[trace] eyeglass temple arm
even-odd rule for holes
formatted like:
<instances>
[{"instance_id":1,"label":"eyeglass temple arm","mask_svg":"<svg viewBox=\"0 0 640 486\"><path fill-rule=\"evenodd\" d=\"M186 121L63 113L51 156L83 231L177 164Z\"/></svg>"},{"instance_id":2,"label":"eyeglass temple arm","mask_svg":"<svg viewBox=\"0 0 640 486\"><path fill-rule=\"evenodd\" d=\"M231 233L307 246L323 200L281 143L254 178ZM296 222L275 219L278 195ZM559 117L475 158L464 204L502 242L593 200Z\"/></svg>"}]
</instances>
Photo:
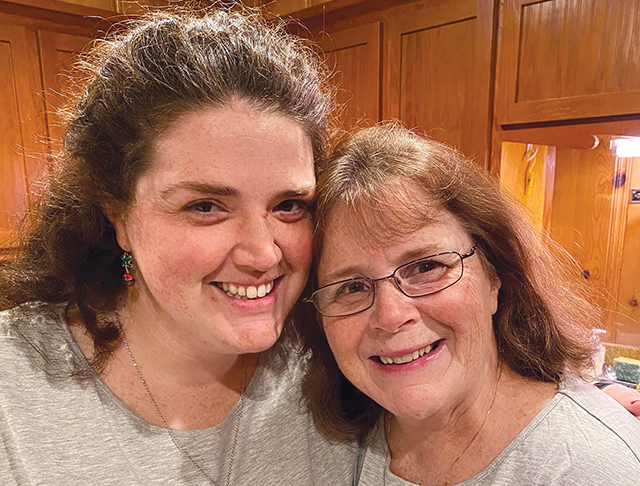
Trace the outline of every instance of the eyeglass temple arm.
<instances>
[{"instance_id":1,"label":"eyeglass temple arm","mask_svg":"<svg viewBox=\"0 0 640 486\"><path fill-rule=\"evenodd\" d=\"M476 253L477 249L477 245L475 245L471 247L471 248L467 253L461 256L462 261L463 260L471 256Z\"/></svg>"}]
</instances>

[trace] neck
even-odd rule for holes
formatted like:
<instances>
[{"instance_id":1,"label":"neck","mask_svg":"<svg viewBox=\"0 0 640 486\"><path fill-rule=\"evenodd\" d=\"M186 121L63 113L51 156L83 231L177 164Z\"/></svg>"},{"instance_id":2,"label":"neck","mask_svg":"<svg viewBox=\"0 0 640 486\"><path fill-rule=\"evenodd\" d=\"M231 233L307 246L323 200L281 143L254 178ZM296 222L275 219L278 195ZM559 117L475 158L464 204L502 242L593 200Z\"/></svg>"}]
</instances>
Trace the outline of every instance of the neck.
<instances>
[{"instance_id":1,"label":"neck","mask_svg":"<svg viewBox=\"0 0 640 486\"><path fill-rule=\"evenodd\" d=\"M185 343L174 338L166 329L166 323L153 323L150 319L138 318L139 313L127 306L119 312L118 317L131 354L127 350L122 340L103 369L99 371L100 376L113 393L130 409L147 422L161 427L168 426L174 429L202 429L221 424L238 401L243 391L243 375L247 387L258 364L259 355L222 354L213 352L206 353L195 345L193 350ZM92 342L82 326L72 326L71 330L86 357L91 358L94 351ZM141 381L138 370L148 387L148 392ZM147 392L152 394L156 407L151 400ZM157 413L156 406L161 412L162 417ZM130 355L135 359L135 367Z\"/></svg>"},{"instance_id":2,"label":"neck","mask_svg":"<svg viewBox=\"0 0 640 486\"><path fill-rule=\"evenodd\" d=\"M205 387L209 385L226 384L234 389L238 387L234 385L242 360L242 355L222 353L218 352L200 341L172 331L172 322L160 322L157 318L149 319L143 310L129 307L118 313L123 332L131 347L138 365L146 369L145 378L151 380L155 376L170 384L195 387ZM125 354L121 348L121 354Z\"/></svg>"},{"instance_id":3,"label":"neck","mask_svg":"<svg viewBox=\"0 0 640 486\"><path fill-rule=\"evenodd\" d=\"M419 423L394 416L388 421L387 440L391 456L390 469L394 474L421 485L429 486L457 484L470 478L487 467L549 401L556 392L555 385L527 380L514 373L502 364L475 396L451 410L443 411L436 417L428 417Z\"/></svg>"}]
</instances>

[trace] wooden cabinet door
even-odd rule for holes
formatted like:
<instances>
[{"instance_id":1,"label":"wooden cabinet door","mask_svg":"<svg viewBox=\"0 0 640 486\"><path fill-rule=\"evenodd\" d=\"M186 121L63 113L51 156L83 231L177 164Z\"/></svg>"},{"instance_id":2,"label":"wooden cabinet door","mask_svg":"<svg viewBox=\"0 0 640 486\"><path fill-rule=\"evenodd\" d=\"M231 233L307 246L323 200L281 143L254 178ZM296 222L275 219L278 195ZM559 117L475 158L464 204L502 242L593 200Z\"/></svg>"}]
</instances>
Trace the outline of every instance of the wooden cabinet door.
<instances>
[{"instance_id":1,"label":"wooden cabinet door","mask_svg":"<svg viewBox=\"0 0 640 486\"><path fill-rule=\"evenodd\" d=\"M488 165L490 76L491 56L492 2L469 0L455 0L443 3L423 2L416 11L389 19L385 24L385 39L383 45L383 65L384 69L382 111L383 118L399 118L409 127L416 127L425 132L432 138L456 147L469 157L477 157L482 165Z\"/></svg>"},{"instance_id":2,"label":"wooden cabinet door","mask_svg":"<svg viewBox=\"0 0 640 486\"><path fill-rule=\"evenodd\" d=\"M347 129L356 126L371 125L380 120L380 73L381 53L380 22L368 24L333 33L324 37L320 43L320 47L326 55L326 63L329 69L333 72L332 81L337 88L336 96L340 111L336 114L343 128Z\"/></svg>"},{"instance_id":3,"label":"wooden cabinet door","mask_svg":"<svg viewBox=\"0 0 640 486\"><path fill-rule=\"evenodd\" d=\"M77 59L78 54L89 48L93 39L87 37L67 34L56 32L39 30L38 36L40 51L40 59L44 89L44 96L46 103L47 126L51 152L56 154L62 147L63 130L57 114L58 110L62 108L66 102L70 87L70 81L67 74L73 64Z\"/></svg>"},{"instance_id":4,"label":"wooden cabinet door","mask_svg":"<svg viewBox=\"0 0 640 486\"><path fill-rule=\"evenodd\" d=\"M40 74L37 43L35 32L19 26L3 24L0 18L0 110L2 114L0 118L0 249L12 244L8 239L14 234L15 219L23 214L27 207L26 196L31 183L36 179L42 168L47 148L43 142L46 131Z\"/></svg>"},{"instance_id":5,"label":"wooden cabinet door","mask_svg":"<svg viewBox=\"0 0 640 486\"><path fill-rule=\"evenodd\" d=\"M501 10L499 46L498 51L496 101L498 124L505 125L622 115L640 113L640 28L640 0L504 0L504 6Z\"/></svg>"}]
</instances>

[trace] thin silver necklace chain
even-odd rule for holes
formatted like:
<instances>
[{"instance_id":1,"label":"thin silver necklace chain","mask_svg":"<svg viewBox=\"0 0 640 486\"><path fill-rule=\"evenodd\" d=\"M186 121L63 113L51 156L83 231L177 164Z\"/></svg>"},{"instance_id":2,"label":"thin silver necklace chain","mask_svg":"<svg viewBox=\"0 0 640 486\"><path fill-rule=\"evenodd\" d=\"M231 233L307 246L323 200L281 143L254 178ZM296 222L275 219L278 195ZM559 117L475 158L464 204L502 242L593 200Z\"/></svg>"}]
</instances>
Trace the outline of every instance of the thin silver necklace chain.
<instances>
[{"instance_id":1,"label":"thin silver necklace chain","mask_svg":"<svg viewBox=\"0 0 640 486\"><path fill-rule=\"evenodd\" d=\"M483 419L479 428L471 439L462 451L447 469L444 476L444 485L442 486L447 486L447 477L451 472L453 468L461 458L466 452L478 436L482 430L491 411L494 405L496 400L499 383L501 379L502 373L502 368L500 368L499 374L494 393L494 395L489 408ZM383 473L383 485L386 486L387 470L386 466ZM440 482L439 478L430 486L435 486ZM385 422L385 429L386 427L386 420Z\"/></svg>"},{"instance_id":2,"label":"thin silver necklace chain","mask_svg":"<svg viewBox=\"0 0 640 486\"><path fill-rule=\"evenodd\" d=\"M206 472L201 467L184 448L177 439L166 421L149 389L147 384L143 377L131 350L128 343L118 317L118 322L123 343L129 355L140 381L144 388L146 393L165 429L176 447L191 463L196 469L214 485L218 485L210 475ZM246 355L243 355L243 364L241 388L241 393L239 401L239 409L234 426L234 432L230 456L225 482L225 486L229 486L232 468L238 436L241 416L243 411L244 405L246 377Z\"/></svg>"}]
</instances>

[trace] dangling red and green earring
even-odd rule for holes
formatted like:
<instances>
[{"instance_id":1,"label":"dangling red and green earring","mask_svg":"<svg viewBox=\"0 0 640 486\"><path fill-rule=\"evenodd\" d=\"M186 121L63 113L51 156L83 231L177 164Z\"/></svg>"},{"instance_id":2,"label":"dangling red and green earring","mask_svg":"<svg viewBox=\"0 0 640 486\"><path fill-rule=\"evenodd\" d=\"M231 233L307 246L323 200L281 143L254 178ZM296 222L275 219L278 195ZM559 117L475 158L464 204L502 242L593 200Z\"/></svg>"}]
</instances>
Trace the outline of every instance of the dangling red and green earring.
<instances>
[{"instance_id":1,"label":"dangling red and green earring","mask_svg":"<svg viewBox=\"0 0 640 486\"><path fill-rule=\"evenodd\" d=\"M132 260L132 256L125 250L121 258L123 268L124 266L125 272L123 278L125 284L130 287L135 284L135 280L133 276L129 273L129 269L133 268Z\"/></svg>"}]
</instances>

